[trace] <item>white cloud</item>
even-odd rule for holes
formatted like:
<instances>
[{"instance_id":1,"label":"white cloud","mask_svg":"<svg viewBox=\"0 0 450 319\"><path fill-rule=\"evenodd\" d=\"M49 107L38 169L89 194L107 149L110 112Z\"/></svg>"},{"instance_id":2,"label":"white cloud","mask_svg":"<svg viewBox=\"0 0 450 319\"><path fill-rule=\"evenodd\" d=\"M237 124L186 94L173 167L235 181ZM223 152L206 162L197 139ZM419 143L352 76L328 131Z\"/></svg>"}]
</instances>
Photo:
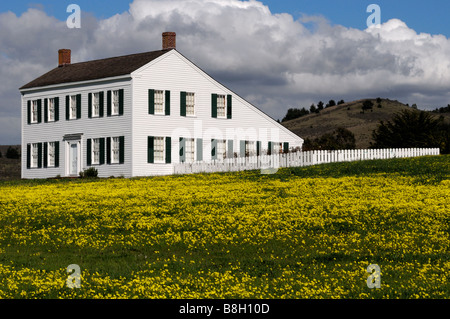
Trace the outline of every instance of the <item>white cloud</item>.
<instances>
[{"instance_id":1,"label":"white cloud","mask_svg":"<svg viewBox=\"0 0 450 319\"><path fill-rule=\"evenodd\" d=\"M319 16L304 16L296 20L290 14L272 14L268 7L257 1L216 0L135 0L128 11L103 20L98 20L83 11L81 29L68 29L63 21L58 20L37 9L30 9L19 17L12 13L0 13L0 78L5 85L0 89L0 114L20 116L19 108L18 87L56 66L58 48L71 48L73 62L160 49L162 31L177 31L177 49L215 78L275 118L282 118L289 107L306 107L321 100L375 97L387 97L423 107L427 106L440 107L450 103L448 89L450 85L450 40L441 35L419 34L398 19L390 20L379 27L360 30L332 25L324 18ZM20 141L20 127L13 136L15 142ZM5 133L0 126L0 135Z\"/></svg>"}]
</instances>

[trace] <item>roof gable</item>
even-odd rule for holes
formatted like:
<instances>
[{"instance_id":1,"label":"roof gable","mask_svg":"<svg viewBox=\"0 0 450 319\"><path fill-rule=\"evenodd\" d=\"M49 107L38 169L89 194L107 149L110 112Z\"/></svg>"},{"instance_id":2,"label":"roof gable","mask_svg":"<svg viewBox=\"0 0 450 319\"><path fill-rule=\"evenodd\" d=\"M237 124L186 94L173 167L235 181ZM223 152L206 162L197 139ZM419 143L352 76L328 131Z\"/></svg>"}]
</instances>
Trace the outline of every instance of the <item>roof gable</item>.
<instances>
[{"instance_id":1,"label":"roof gable","mask_svg":"<svg viewBox=\"0 0 450 319\"><path fill-rule=\"evenodd\" d=\"M101 79L130 74L141 67L170 51L171 50L158 50L160 51L155 51L129 55L90 61L65 65L52 70L23 86L19 89L26 89L51 85L77 82Z\"/></svg>"}]
</instances>

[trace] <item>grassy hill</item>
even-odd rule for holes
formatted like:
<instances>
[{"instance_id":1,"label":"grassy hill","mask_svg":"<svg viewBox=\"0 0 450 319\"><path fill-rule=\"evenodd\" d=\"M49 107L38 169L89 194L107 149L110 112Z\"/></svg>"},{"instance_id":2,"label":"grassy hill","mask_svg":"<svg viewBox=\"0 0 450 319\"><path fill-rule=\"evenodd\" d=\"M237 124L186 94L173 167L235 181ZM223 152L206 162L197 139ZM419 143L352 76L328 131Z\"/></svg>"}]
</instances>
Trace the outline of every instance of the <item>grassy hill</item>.
<instances>
[{"instance_id":1,"label":"grassy hill","mask_svg":"<svg viewBox=\"0 0 450 319\"><path fill-rule=\"evenodd\" d=\"M378 108L376 99L371 99L374 105L373 110L367 110L362 113L362 108L363 102L367 99L363 99L323 109L320 113L311 114L295 119L287 121L282 123L285 127L304 139L309 138L315 138L327 133L330 133L339 127L343 127L349 130L355 135L357 148L368 148L372 139L372 132L378 125L381 120L386 121L390 120L395 114L403 110L411 110L412 108L400 102L387 99L382 99L380 103L382 107ZM450 114L443 114L450 121ZM436 114L437 117L441 114Z\"/></svg>"}]
</instances>

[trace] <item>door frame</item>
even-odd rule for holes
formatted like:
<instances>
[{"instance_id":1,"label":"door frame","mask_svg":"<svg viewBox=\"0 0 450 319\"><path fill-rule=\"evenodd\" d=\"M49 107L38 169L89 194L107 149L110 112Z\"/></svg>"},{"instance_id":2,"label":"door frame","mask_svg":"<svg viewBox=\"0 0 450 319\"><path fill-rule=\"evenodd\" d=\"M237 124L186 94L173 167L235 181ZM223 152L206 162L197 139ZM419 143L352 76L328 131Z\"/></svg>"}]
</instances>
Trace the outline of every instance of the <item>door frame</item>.
<instances>
[{"instance_id":1,"label":"door frame","mask_svg":"<svg viewBox=\"0 0 450 319\"><path fill-rule=\"evenodd\" d=\"M79 174L82 170L82 135L84 134L68 134L70 135L65 135L63 141L64 141L65 149L65 176L70 177L74 177L79 175ZM75 143L77 146L77 170L76 174L71 174L71 148Z\"/></svg>"}]
</instances>

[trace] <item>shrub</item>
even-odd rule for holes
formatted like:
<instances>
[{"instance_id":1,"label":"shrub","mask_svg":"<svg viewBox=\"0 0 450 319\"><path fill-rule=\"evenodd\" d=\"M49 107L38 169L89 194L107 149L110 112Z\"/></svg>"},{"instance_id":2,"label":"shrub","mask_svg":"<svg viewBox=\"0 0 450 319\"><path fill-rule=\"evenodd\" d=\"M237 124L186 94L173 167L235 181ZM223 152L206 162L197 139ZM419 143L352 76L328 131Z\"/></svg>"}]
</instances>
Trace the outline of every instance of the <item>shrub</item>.
<instances>
[{"instance_id":1,"label":"shrub","mask_svg":"<svg viewBox=\"0 0 450 319\"><path fill-rule=\"evenodd\" d=\"M371 100L368 100L364 101L362 108L364 110L362 111L367 110L374 108L373 107L373 102Z\"/></svg>"},{"instance_id":2,"label":"shrub","mask_svg":"<svg viewBox=\"0 0 450 319\"><path fill-rule=\"evenodd\" d=\"M6 158L15 159L19 159L20 157L19 151L17 149L10 146L9 146L6 153Z\"/></svg>"},{"instance_id":3,"label":"shrub","mask_svg":"<svg viewBox=\"0 0 450 319\"><path fill-rule=\"evenodd\" d=\"M96 168L92 167L87 169L86 169L82 172L79 174L81 178L94 178L98 177L98 170Z\"/></svg>"}]
</instances>

